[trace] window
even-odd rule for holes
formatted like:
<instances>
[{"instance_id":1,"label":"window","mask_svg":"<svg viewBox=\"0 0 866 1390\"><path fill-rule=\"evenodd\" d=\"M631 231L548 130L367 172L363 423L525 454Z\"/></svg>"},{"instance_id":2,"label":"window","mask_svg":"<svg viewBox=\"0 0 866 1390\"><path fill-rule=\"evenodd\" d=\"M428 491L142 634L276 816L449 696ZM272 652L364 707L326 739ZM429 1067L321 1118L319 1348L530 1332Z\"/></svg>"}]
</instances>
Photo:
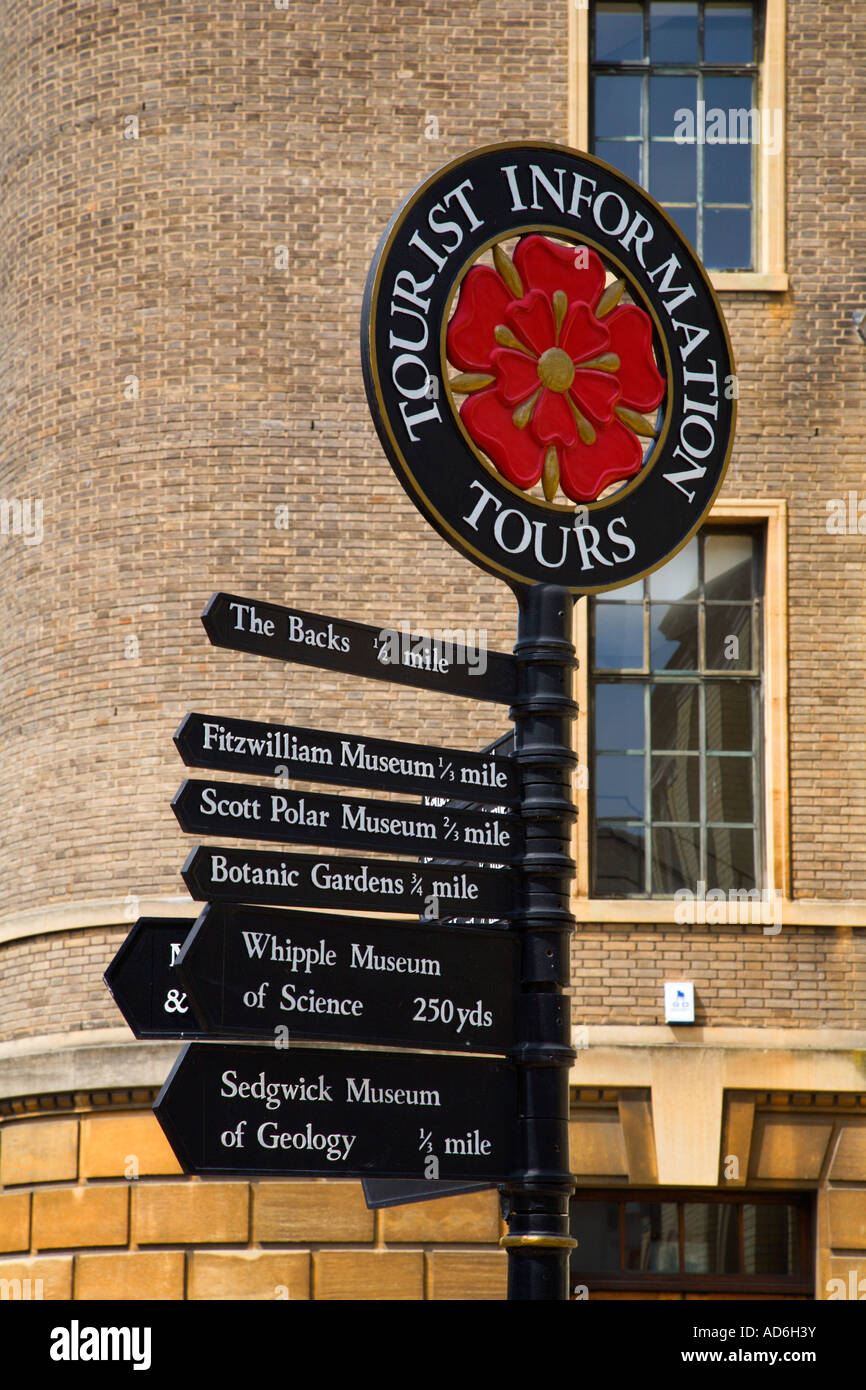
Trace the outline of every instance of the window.
<instances>
[{"instance_id":1,"label":"window","mask_svg":"<svg viewBox=\"0 0 866 1390\"><path fill-rule=\"evenodd\" d=\"M577 1193L571 1201L571 1233L579 1242L571 1257L571 1281L594 1291L681 1291L687 1297L689 1293L723 1293L811 1296L811 1199L804 1194L743 1194L642 1192L631 1190L609 1194Z\"/></svg>"},{"instance_id":2,"label":"window","mask_svg":"<svg viewBox=\"0 0 866 1390\"><path fill-rule=\"evenodd\" d=\"M763 886L762 687L763 534L757 529L709 527L691 540L673 559L646 579L595 598L590 607L591 696L591 781L593 818L592 895L596 897L672 896L680 889L751 889Z\"/></svg>"},{"instance_id":3,"label":"window","mask_svg":"<svg viewBox=\"0 0 866 1390\"><path fill-rule=\"evenodd\" d=\"M642 0L630 3L597 0L591 5L570 8L571 89L569 111L569 142L599 156L648 189L692 243L718 289L787 289L784 267L784 213L785 0Z\"/></svg>"},{"instance_id":4,"label":"window","mask_svg":"<svg viewBox=\"0 0 866 1390\"><path fill-rule=\"evenodd\" d=\"M730 3L726 0L650 0L642 5L600 2L594 6L592 32L592 151L644 186L671 215L709 270L753 269L755 182L754 151L763 134L758 103L758 8L750 3Z\"/></svg>"}]
</instances>

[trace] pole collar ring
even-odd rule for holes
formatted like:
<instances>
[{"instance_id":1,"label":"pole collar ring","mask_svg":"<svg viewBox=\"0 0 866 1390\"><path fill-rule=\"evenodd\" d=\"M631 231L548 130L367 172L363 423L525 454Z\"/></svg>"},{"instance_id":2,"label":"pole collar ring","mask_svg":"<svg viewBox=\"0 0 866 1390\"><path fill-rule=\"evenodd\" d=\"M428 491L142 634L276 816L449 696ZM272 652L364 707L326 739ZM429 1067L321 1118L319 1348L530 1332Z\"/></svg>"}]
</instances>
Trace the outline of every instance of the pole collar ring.
<instances>
[{"instance_id":1,"label":"pole collar ring","mask_svg":"<svg viewBox=\"0 0 866 1390\"><path fill-rule=\"evenodd\" d=\"M577 1247L578 1243L576 1239L567 1236L532 1234L525 1234L521 1235L507 1235L500 1237L499 1244L503 1249L516 1249L522 1247L556 1248L571 1250Z\"/></svg>"}]
</instances>

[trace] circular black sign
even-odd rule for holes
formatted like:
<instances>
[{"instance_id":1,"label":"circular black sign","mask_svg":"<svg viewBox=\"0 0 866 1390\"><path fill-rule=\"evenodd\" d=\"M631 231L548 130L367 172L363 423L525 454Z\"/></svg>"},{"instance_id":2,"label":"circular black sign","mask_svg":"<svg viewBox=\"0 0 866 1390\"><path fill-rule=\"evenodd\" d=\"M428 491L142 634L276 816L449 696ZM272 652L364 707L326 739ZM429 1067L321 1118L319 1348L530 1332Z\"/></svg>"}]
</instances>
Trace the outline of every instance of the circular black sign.
<instances>
[{"instance_id":1,"label":"circular black sign","mask_svg":"<svg viewBox=\"0 0 866 1390\"><path fill-rule=\"evenodd\" d=\"M382 237L367 278L362 315L362 360L368 400L378 434L403 487L433 526L469 559L513 584L554 583L583 594L627 584L656 569L683 546L704 519L723 481L733 441L737 390L729 337L715 294L697 257L663 210L629 179L594 157L549 143L486 146L452 162L421 185L398 210Z\"/></svg>"}]
</instances>

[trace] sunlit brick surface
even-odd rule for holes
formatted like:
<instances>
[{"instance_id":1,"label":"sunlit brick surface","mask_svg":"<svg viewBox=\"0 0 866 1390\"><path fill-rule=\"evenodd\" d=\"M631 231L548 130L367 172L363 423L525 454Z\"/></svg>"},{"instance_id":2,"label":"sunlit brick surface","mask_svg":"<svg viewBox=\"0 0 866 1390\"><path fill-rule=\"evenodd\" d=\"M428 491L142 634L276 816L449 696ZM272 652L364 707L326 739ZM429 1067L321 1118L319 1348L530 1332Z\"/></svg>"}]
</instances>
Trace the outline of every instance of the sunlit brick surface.
<instances>
[{"instance_id":1,"label":"sunlit brick surface","mask_svg":"<svg viewBox=\"0 0 866 1390\"><path fill-rule=\"evenodd\" d=\"M189 709L477 748L507 731L507 709L285 665L210 647L198 616L216 588L366 622L486 629L491 647L508 650L515 636L515 600L508 589L461 560L426 524L401 490L371 427L361 381L358 330L363 282L379 236L396 206L423 177L474 145L514 138L567 139L567 0L454 4L247 0L212 4L7 0L0 10L0 496L42 505L42 537L0 534L0 806L0 918L107 899L134 905L111 924L0 941L0 1043L123 1026L100 978L144 897L183 895L179 870L189 847L168 806L183 773L170 736ZM739 432L723 498L788 499L788 628L792 897L866 900L866 602L865 350L850 317L864 308L862 188L866 111L857 83L866 65L866 32L856 4L793 0L787 7L787 293L723 293L739 374ZM124 1135L107 1120L66 1118L7 1121L0 1144L2 1183L3 1276L43 1278L49 1297L272 1297L271 1285L322 1298L502 1296L496 1198L471 1199L460 1229L477 1250L433 1254L428 1242L460 1240L444 1202L373 1218L353 1196L336 1198L317 1229L321 1241L369 1243L377 1230L398 1249L339 1249L261 1256L152 1250L78 1256L37 1251L125 1243L309 1241L322 1197L310 1182L288 1212L274 1190L238 1185L239 1200L211 1212L205 1190L178 1179L158 1133ZM861 1030L866 1022L866 962L862 928L723 929L595 924L579 930L573 950L577 1023L659 1024L664 979L694 979L700 1024ZM854 492L855 533L828 532L828 504ZM119 1199L126 1155L141 1150L145 1164L128 1213ZM835 1195L829 1221L861 1221L861 1193ZM74 1184L38 1195L37 1184Z\"/></svg>"}]
</instances>

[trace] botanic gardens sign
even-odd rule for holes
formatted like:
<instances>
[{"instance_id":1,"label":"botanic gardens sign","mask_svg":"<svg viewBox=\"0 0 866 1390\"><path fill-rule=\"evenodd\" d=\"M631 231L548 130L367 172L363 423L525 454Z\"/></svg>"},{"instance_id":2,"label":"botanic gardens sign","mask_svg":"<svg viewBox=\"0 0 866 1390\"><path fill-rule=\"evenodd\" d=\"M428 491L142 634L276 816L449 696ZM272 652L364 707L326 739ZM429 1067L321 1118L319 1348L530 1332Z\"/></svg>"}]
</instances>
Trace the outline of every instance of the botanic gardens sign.
<instances>
[{"instance_id":1,"label":"botanic gardens sign","mask_svg":"<svg viewBox=\"0 0 866 1390\"><path fill-rule=\"evenodd\" d=\"M489 146L457 160L422 184L398 210L382 239L366 285L362 325L362 354L368 398L382 443L405 489L431 523L473 562L515 584L548 583L582 593L624 585L658 567L688 540L703 519L721 486L730 453L736 409L734 371L727 329L705 271L670 219L640 188L599 160L554 144Z\"/></svg>"}]
</instances>

